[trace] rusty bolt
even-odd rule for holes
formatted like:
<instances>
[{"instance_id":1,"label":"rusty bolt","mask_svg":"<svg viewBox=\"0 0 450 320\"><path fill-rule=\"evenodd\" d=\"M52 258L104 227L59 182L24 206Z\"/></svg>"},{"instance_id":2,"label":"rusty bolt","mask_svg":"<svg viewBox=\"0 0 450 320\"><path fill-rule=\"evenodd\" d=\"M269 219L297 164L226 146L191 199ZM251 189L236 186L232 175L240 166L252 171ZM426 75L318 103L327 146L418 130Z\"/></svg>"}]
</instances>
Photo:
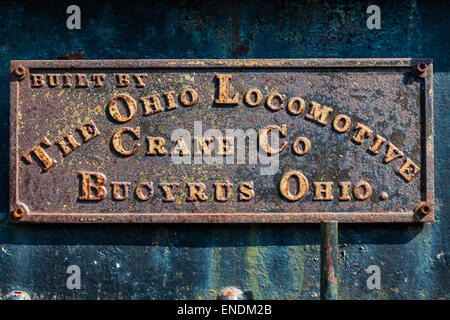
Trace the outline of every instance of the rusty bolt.
<instances>
[{"instance_id":1,"label":"rusty bolt","mask_svg":"<svg viewBox=\"0 0 450 320\"><path fill-rule=\"evenodd\" d=\"M244 300L243 293L239 288L233 287L227 287L223 289L222 289L219 294L217 298L219 300Z\"/></svg>"},{"instance_id":2,"label":"rusty bolt","mask_svg":"<svg viewBox=\"0 0 450 320\"><path fill-rule=\"evenodd\" d=\"M27 68L21 65L17 66L14 72L20 82L22 80L27 76L28 72Z\"/></svg>"},{"instance_id":3,"label":"rusty bolt","mask_svg":"<svg viewBox=\"0 0 450 320\"><path fill-rule=\"evenodd\" d=\"M427 68L427 65L425 63L421 62L416 65L416 69L419 74L421 74L425 72Z\"/></svg>"},{"instance_id":4,"label":"rusty bolt","mask_svg":"<svg viewBox=\"0 0 450 320\"><path fill-rule=\"evenodd\" d=\"M8 300L31 300L31 299L30 295L26 292L22 291L14 291L10 293L4 297Z\"/></svg>"},{"instance_id":5,"label":"rusty bolt","mask_svg":"<svg viewBox=\"0 0 450 320\"><path fill-rule=\"evenodd\" d=\"M419 208L419 212L423 215L425 216L426 215L430 214L432 212L431 207L427 204L422 204Z\"/></svg>"},{"instance_id":6,"label":"rusty bolt","mask_svg":"<svg viewBox=\"0 0 450 320\"><path fill-rule=\"evenodd\" d=\"M380 197L381 200L387 200L389 196L388 195L386 192L381 192Z\"/></svg>"},{"instance_id":7,"label":"rusty bolt","mask_svg":"<svg viewBox=\"0 0 450 320\"><path fill-rule=\"evenodd\" d=\"M15 209L13 213L14 218L19 219L23 217L25 213L25 210L23 208L19 207Z\"/></svg>"}]
</instances>

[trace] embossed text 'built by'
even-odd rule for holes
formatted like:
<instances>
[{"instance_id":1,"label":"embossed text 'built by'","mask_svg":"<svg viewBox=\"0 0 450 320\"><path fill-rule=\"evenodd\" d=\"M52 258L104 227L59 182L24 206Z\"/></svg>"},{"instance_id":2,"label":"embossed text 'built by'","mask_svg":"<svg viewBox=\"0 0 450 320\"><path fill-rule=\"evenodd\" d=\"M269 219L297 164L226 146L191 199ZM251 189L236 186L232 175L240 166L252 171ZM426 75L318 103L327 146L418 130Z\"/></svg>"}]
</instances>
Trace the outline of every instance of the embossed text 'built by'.
<instances>
[{"instance_id":1,"label":"embossed text 'built by'","mask_svg":"<svg viewBox=\"0 0 450 320\"><path fill-rule=\"evenodd\" d=\"M290 59L284 60L166 60L10 61L10 218L12 222L81 223L224 222L318 222L331 219L343 222L393 222L434 221L432 83L432 61L428 59Z\"/></svg>"}]
</instances>

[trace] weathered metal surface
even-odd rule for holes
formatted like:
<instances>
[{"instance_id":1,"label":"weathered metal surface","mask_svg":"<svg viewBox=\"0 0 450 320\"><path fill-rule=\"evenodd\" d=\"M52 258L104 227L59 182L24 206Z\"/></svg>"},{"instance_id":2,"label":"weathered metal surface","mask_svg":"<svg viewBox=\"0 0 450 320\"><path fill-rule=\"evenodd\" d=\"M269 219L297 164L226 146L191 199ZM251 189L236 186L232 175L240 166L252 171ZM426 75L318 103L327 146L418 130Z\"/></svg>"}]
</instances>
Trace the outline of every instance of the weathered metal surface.
<instances>
[{"instance_id":1,"label":"weathered metal surface","mask_svg":"<svg viewBox=\"0 0 450 320\"><path fill-rule=\"evenodd\" d=\"M368 30L365 24L368 2L342 1L234 1L232 10L232 1L155 1L151 0L113 3L78 1L82 11L82 30L68 31L65 26L66 3L59 1L43 6L41 2L6 0L0 6L0 17L4 23L0 37L1 41L0 122L0 149L5 156L0 158L0 297L6 298L12 291L28 292L32 299L215 299L224 287L233 286L252 293L255 299L319 299L320 265L320 227L315 224L213 224L187 224L30 225L9 223L8 190L9 82L8 67L11 59L54 59L63 54L82 48L87 59L172 58L306 58L329 57L433 57L435 138L435 222L422 224L339 224L338 299L449 299L449 228L448 209L450 198L448 161L450 154L448 139L450 123L449 33L450 11L446 1L376 1L381 9L381 30ZM69 290L65 285L68 275L65 270L74 263L81 268L81 290ZM366 285L368 266L376 264L381 268L381 289L369 290Z\"/></svg>"},{"instance_id":2,"label":"weathered metal surface","mask_svg":"<svg viewBox=\"0 0 450 320\"><path fill-rule=\"evenodd\" d=\"M19 222L318 222L324 219L334 219L343 222L390 222L433 221L432 61L425 59L333 59L273 60L189 60L11 61L11 194L11 221ZM272 131L281 137L277 145L270 139ZM204 156L216 156L213 163ZM257 150L268 152L265 159ZM179 154L184 156L182 160L174 160Z\"/></svg>"}]
</instances>

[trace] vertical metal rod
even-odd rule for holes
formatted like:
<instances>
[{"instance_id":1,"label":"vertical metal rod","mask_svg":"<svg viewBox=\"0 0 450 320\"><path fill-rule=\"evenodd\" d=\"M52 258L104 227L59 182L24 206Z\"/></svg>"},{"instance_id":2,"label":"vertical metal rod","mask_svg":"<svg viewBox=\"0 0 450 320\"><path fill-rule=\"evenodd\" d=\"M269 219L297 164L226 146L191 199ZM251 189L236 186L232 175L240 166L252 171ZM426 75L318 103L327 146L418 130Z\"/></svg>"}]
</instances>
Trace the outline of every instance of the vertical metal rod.
<instances>
[{"instance_id":1,"label":"vertical metal rod","mask_svg":"<svg viewBox=\"0 0 450 320\"><path fill-rule=\"evenodd\" d=\"M337 284L338 286L337 268L338 235L338 221L321 221L321 265L320 284L321 300L337 300Z\"/></svg>"}]
</instances>

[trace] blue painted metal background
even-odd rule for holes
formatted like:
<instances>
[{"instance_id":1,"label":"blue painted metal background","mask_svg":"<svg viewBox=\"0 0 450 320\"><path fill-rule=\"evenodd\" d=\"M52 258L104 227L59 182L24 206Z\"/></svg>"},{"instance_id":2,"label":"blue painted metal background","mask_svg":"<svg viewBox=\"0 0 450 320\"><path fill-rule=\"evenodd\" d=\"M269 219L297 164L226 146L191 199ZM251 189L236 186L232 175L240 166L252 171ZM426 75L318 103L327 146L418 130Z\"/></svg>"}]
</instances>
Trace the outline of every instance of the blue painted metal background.
<instances>
[{"instance_id":1,"label":"blue painted metal background","mask_svg":"<svg viewBox=\"0 0 450 320\"><path fill-rule=\"evenodd\" d=\"M221 288L231 285L247 290L257 299L318 299L320 275L320 225L79 225L75 226L13 225L8 222L8 122L9 112L8 65L10 59L54 59L63 54L80 48L88 59L141 58L295 58L330 57L430 57L434 60L435 152L436 222L422 225L339 225L338 298L346 299L449 299L449 229L448 212L450 196L448 186L450 174L448 137L450 93L450 7L446 1L343 1L337 2L315 1L298 2L230 1L125 1L112 3L94 2L28 2L15 0L0 3L0 142L0 250L0 299L15 289L26 291L35 299L71 298L108 299L214 299ZM66 7L71 4L79 4L82 14L82 29L71 31L66 28ZM73 263L81 267L82 290L66 289L66 268ZM381 7L381 30L367 30L366 25L366 7L375 3ZM366 286L367 274L364 269L375 263L381 270L381 290L369 290Z\"/></svg>"}]
</instances>

